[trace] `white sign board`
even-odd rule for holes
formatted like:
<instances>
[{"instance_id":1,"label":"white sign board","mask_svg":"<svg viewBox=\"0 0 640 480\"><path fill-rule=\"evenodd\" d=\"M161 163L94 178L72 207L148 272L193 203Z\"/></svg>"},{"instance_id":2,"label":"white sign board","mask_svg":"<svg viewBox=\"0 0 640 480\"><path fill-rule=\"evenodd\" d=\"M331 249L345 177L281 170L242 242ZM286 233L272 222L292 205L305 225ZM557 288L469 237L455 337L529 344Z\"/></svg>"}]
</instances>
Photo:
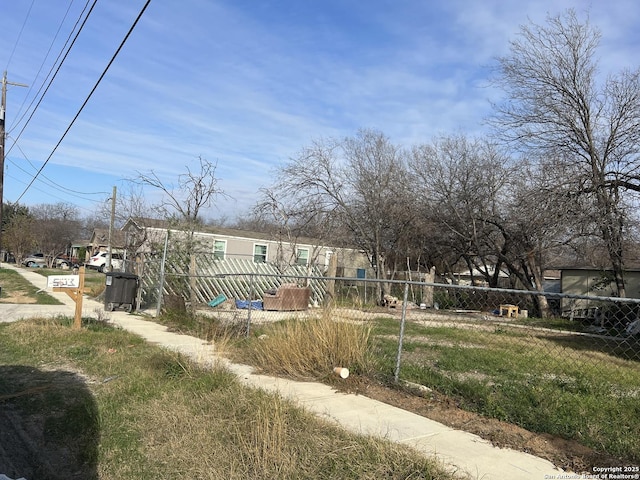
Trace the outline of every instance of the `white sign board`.
<instances>
[{"instance_id":1,"label":"white sign board","mask_svg":"<svg viewBox=\"0 0 640 480\"><path fill-rule=\"evenodd\" d=\"M80 275L54 275L47 277L47 288L79 288L80 279Z\"/></svg>"}]
</instances>

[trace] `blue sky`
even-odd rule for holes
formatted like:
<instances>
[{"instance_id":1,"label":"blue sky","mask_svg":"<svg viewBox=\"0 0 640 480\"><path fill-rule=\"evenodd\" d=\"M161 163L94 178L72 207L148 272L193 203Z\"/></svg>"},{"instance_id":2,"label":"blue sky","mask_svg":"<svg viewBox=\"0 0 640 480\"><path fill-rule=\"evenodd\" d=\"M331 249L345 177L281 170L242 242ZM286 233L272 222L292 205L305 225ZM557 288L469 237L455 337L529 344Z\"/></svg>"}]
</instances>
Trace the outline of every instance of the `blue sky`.
<instances>
[{"instance_id":1,"label":"blue sky","mask_svg":"<svg viewBox=\"0 0 640 480\"><path fill-rule=\"evenodd\" d=\"M199 156L217 162L220 186L230 198L221 198L206 216L235 218L248 210L258 198L258 189L273 182L273 169L317 138L353 136L361 127L382 131L395 143L408 146L428 141L440 134L482 135L484 118L490 113L489 101L501 95L489 85L490 68L527 19L544 24L547 13L554 15L572 7L602 30L601 67L603 74L637 66L640 47L640 5L634 0L593 1L563 0L377 0L271 1L249 0L152 0L135 30L67 135L30 189L22 193L62 136L142 8L146 0L100 0L59 73L16 143L15 139L34 108L30 106L87 0L6 0L1 2L0 67L8 72L8 82L27 84L32 88L9 86L7 96L7 129L4 200L26 204L67 202L79 206L82 216L90 216L110 197L113 185L123 192L127 180L152 169L169 185L189 166L195 169ZM154 192L147 192L149 203L157 200Z\"/></svg>"}]
</instances>

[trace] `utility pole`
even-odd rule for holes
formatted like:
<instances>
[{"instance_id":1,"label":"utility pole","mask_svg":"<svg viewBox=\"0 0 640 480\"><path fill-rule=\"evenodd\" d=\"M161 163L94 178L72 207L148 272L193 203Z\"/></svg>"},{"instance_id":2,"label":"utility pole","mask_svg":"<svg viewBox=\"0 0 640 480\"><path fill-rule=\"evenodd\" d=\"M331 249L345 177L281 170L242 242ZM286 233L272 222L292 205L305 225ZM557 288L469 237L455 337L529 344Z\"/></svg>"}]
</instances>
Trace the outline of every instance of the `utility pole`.
<instances>
[{"instance_id":1,"label":"utility pole","mask_svg":"<svg viewBox=\"0 0 640 480\"><path fill-rule=\"evenodd\" d=\"M4 174L5 146L5 124L6 102L6 89L7 85L26 87L28 86L26 85L15 83L7 82L7 72L4 71L2 79L1 99L0 108L0 262L2 262L4 258L2 254L2 231L3 209L3 203L4 205L3 196Z\"/></svg>"},{"instance_id":2,"label":"utility pole","mask_svg":"<svg viewBox=\"0 0 640 480\"><path fill-rule=\"evenodd\" d=\"M109 229L108 236L108 243L107 268L108 273L113 271L112 262L112 238L114 227L115 212L116 202L116 186L113 186L113 191L111 199L111 213Z\"/></svg>"}]
</instances>

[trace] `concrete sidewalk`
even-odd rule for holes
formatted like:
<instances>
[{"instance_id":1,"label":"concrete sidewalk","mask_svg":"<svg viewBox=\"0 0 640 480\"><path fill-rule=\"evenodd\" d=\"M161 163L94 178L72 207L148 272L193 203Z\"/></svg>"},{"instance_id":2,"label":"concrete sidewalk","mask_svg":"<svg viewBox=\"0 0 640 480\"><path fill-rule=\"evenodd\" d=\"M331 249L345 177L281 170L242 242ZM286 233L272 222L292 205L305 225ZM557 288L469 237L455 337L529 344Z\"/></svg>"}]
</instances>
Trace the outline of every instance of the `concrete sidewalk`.
<instances>
[{"instance_id":1,"label":"concrete sidewalk","mask_svg":"<svg viewBox=\"0 0 640 480\"><path fill-rule=\"evenodd\" d=\"M24 304L8 304L0 303L0 323L14 321L26 318L41 317L54 317L62 315L66 316L73 315L75 306L74 302L67 294L48 291L46 291L47 282L46 277L37 273L33 270L24 268L17 267L11 264L2 263L0 267L14 270L19 273L27 280L37 288L46 292L46 293L62 302L62 305L46 305ZM84 316L85 309L82 310Z\"/></svg>"},{"instance_id":2,"label":"concrete sidewalk","mask_svg":"<svg viewBox=\"0 0 640 480\"><path fill-rule=\"evenodd\" d=\"M307 409L355 433L380 437L408 445L426 454L436 456L453 470L467 474L472 478L487 480L510 479L517 480L544 479L562 472L549 462L529 454L509 449L498 448L477 436L463 431L458 431L426 418L363 396L338 392L323 384L308 382L301 382L255 374L250 366L224 362L247 385L275 392L298 403ZM202 364L209 365L221 360L216 355L215 346L198 338L168 332L167 328L142 317L118 311L102 313L104 305L85 297L83 303L83 316L95 317L99 314L110 318L111 323L139 335L148 341L181 353ZM0 320L7 321L33 316L30 305L0 305ZM66 294L48 292L66 304L62 306L40 306L45 315L73 315L73 302ZM20 272L25 278L40 288L46 287L46 279L38 274L24 269L8 266Z\"/></svg>"}]
</instances>

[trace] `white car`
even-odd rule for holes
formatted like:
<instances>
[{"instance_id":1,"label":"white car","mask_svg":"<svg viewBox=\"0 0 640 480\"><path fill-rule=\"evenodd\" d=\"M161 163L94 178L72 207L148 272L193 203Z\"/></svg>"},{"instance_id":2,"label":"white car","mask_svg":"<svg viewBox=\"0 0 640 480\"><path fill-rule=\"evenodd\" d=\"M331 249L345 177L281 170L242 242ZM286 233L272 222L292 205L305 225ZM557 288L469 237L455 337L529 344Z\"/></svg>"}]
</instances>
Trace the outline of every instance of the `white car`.
<instances>
[{"instance_id":1,"label":"white car","mask_svg":"<svg viewBox=\"0 0 640 480\"><path fill-rule=\"evenodd\" d=\"M108 252L99 252L92 256L89 261L86 265L87 268L94 269L98 270L100 272L104 272L108 269L106 267ZM114 270L121 270L124 264L124 260L122 254L118 253L112 253L111 258L111 264Z\"/></svg>"}]
</instances>

